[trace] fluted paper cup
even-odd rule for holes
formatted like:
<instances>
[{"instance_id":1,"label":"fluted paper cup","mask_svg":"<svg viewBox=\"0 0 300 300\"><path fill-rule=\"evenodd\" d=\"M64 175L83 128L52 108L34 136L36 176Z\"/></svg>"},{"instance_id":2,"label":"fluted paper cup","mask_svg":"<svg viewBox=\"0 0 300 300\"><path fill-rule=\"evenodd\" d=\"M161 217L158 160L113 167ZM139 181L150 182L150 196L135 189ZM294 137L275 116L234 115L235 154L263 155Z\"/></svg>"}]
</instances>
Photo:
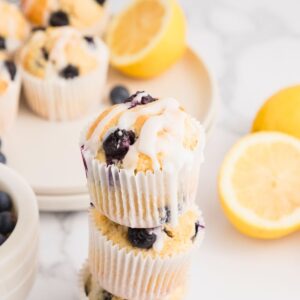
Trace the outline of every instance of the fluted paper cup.
<instances>
[{"instance_id":1,"label":"fluted paper cup","mask_svg":"<svg viewBox=\"0 0 300 300\"><path fill-rule=\"evenodd\" d=\"M2 95L0 95L0 135L4 134L10 129L14 122L16 118L17 113L19 104L20 90L21 82L20 73L19 69L18 71L15 80L11 83L6 92Z\"/></svg>"},{"instance_id":2,"label":"fluted paper cup","mask_svg":"<svg viewBox=\"0 0 300 300\"><path fill-rule=\"evenodd\" d=\"M191 256L193 251L200 242L195 242L189 251L171 256L161 257L158 255L154 257L143 252L130 250L126 248L122 248L117 244L115 244L104 235L96 227L92 218L90 219L90 236L89 265L92 275L96 278L103 288L112 294L125 299L140 300L156 300L163 299L169 295L179 286L186 282L187 273L189 269Z\"/></svg>"},{"instance_id":3,"label":"fluted paper cup","mask_svg":"<svg viewBox=\"0 0 300 300\"><path fill-rule=\"evenodd\" d=\"M88 149L81 148L86 172L89 190L93 204L100 212L116 223L133 228L152 228L157 227L165 223L171 223L176 226L179 215L188 207L194 204L198 185L200 165L203 160L204 132L201 136L201 144L198 148L193 163L186 166L177 173L171 170L165 170L142 172L135 173L124 169L120 169L113 165L108 166L94 158Z\"/></svg>"},{"instance_id":4,"label":"fluted paper cup","mask_svg":"<svg viewBox=\"0 0 300 300\"><path fill-rule=\"evenodd\" d=\"M103 95L108 69L108 51L104 45L103 50L102 61L99 67L94 71L88 74L71 79L66 79L55 77L52 79L41 79L33 76L23 69L22 70L24 90L26 100L29 107L38 115L52 121L66 121L78 118L86 114L99 104Z\"/></svg>"},{"instance_id":5,"label":"fluted paper cup","mask_svg":"<svg viewBox=\"0 0 300 300\"><path fill-rule=\"evenodd\" d=\"M79 300L100 300L99 295L99 291L103 290L101 286L101 284L98 284L95 278L91 277L88 261L86 261L83 266L79 274ZM186 284L182 282L182 285L178 287L171 293L166 297L162 299L157 299L160 300L182 300L185 294L186 290ZM93 290L89 291L88 292L87 286L89 279L91 284L90 288ZM89 293L90 291L90 295L88 295Z\"/></svg>"}]
</instances>

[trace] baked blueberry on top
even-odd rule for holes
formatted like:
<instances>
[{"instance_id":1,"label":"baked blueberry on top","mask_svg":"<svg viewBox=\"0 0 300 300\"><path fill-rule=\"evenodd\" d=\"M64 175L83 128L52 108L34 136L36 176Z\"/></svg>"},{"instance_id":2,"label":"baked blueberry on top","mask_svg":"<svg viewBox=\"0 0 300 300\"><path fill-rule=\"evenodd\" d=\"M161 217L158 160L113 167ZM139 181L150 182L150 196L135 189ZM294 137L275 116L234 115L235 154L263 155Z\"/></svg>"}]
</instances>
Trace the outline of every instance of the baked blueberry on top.
<instances>
[{"instance_id":1,"label":"baked blueberry on top","mask_svg":"<svg viewBox=\"0 0 300 300\"><path fill-rule=\"evenodd\" d=\"M154 233L152 229L135 229L129 228L128 231L128 239L133 246L138 248L145 249L151 249L153 246L157 238L156 234Z\"/></svg>"},{"instance_id":2,"label":"baked blueberry on top","mask_svg":"<svg viewBox=\"0 0 300 300\"><path fill-rule=\"evenodd\" d=\"M50 25L55 27L58 26L65 26L69 25L69 18L67 13L61 10L54 12L50 15L49 24Z\"/></svg>"},{"instance_id":3,"label":"baked blueberry on top","mask_svg":"<svg viewBox=\"0 0 300 300\"><path fill-rule=\"evenodd\" d=\"M135 134L133 131L129 131L118 129L117 129L109 135L104 141L103 143L103 147L105 154L107 163L110 164L116 163L120 161L124 158L128 151L130 146L134 144L135 140Z\"/></svg>"},{"instance_id":4,"label":"baked blueberry on top","mask_svg":"<svg viewBox=\"0 0 300 300\"><path fill-rule=\"evenodd\" d=\"M6 192L0 191L0 246L5 242L10 235L14 229L16 225L16 218L15 213L13 209L13 206L11 197Z\"/></svg>"},{"instance_id":5,"label":"baked blueberry on top","mask_svg":"<svg viewBox=\"0 0 300 300\"><path fill-rule=\"evenodd\" d=\"M6 41L4 37L2 36L0 36L0 50L5 50L6 48Z\"/></svg>"},{"instance_id":6,"label":"baked blueberry on top","mask_svg":"<svg viewBox=\"0 0 300 300\"><path fill-rule=\"evenodd\" d=\"M147 93L143 91L138 91L138 92L131 96L123 102L128 103L129 101L130 105L131 103L130 108L133 108L138 105L144 105L158 100L157 98L153 98L152 96Z\"/></svg>"},{"instance_id":7,"label":"baked blueberry on top","mask_svg":"<svg viewBox=\"0 0 300 300\"><path fill-rule=\"evenodd\" d=\"M8 59L8 56L4 53L0 53L0 96L4 95L14 83L16 78L17 73L17 69L16 65L12 60Z\"/></svg>"}]
</instances>

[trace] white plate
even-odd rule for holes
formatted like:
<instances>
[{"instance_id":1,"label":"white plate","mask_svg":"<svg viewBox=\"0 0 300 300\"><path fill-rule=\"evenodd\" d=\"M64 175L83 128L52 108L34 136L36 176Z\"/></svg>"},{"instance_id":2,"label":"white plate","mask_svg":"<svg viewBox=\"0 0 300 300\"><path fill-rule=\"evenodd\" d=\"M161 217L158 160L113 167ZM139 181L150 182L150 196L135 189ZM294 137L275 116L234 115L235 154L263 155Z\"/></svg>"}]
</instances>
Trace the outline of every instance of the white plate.
<instances>
[{"instance_id":1,"label":"white plate","mask_svg":"<svg viewBox=\"0 0 300 300\"><path fill-rule=\"evenodd\" d=\"M48 122L35 115L23 104L20 109L19 115L16 124L4 142L4 151L7 155L9 165L25 177L41 200L40 208L44 210L68 210L79 209L79 204L66 199L85 199L87 194L86 182L78 144L80 133L84 126L93 116L89 116L79 121L59 123ZM189 112L202 122L206 129L211 126L214 118L216 101L216 91L214 79L202 60L189 48L183 58L174 66L161 76L150 80L139 80L128 78L113 70L109 70L108 82L105 93L108 94L111 87L117 84L124 84L133 92L140 90L145 90L156 96L172 96L178 99ZM53 203L51 199L56 199ZM82 207L86 201L84 200Z\"/></svg>"}]
</instances>

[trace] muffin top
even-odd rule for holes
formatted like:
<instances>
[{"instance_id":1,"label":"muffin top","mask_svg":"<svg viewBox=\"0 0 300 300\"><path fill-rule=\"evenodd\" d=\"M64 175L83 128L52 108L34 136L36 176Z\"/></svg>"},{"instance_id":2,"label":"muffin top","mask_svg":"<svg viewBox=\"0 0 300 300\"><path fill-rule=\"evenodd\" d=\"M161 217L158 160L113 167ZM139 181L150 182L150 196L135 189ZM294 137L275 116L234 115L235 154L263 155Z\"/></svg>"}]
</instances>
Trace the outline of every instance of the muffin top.
<instances>
[{"instance_id":1,"label":"muffin top","mask_svg":"<svg viewBox=\"0 0 300 300\"><path fill-rule=\"evenodd\" d=\"M61 26L70 25L79 29L84 29L92 26L101 20L104 13L104 7L105 0L35 0L21 0L21 6L23 11L32 24L40 26Z\"/></svg>"},{"instance_id":2,"label":"muffin top","mask_svg":"<svg viewBox=\"0 0 300 300\"><path fill-rule=\"evenodd\" d=\"M97 158L100 162L109 165L115 165L121 169L125 169L137 172L142 172L162 170L179 170L184 166L193 164L195 155L200 155L204 142L204 136L203 129L198 122L185 112L177 100L170 98L157 99L145 92L138 92L126 100L125 103L115 105L104 110L87 131L83 143L83 151L89 151L93 157Z\"/></svg>"},{"instance_id":3,"label":"muffin top","mask_svg":"<svg viewBox=\"0 0 300 300\"><path fill-rule=\"evenodd\" d=\"M0 96L4 95L7 91L12 83L15 82L17 74L17 68L15 64L12 60L10 60L6 54L0 52Z\"/></svg>"},{"instance_id":4,"label":"muffin top","mask_svg":"<svg viewBox=\"0 0 300 300\"><path fill-rule=\"evenodd\" d=\"M21 51L21 62L23 69L35 77L44 78L54 77L68 79L76 78L76 77L87 74L97 69L103 60L106 59L107 53L106 45L97 38L90 36L84 36L82 33L75 29L70 27L48 27L50 28L36 30Z\"/></svg>"},{"instance_id":5,"label":"muffin top","mask_svg":"<svg viewBox=\"0 0 300 300\"><path fill-rule=\"evenodd\" d=\"M27 37L29 33L29 26L26 20L23 16L19 10L16 5L7 2L2 0L0 0L0 51L14 52L18 48Z\"/></svg>"},{"instance_id":6,"label":"muffin top","mask_svg":"<svg viewBox=\"0 0 300 300\"><path fill-rule=\"evenodd\" d=\"M152 229L134 229L123 226L113 222L103 215L100 214L96 209L92 208L91 213L93 221L96 227L108 240L112 241L114 245L118 245L120 249L125 249L129 251L133 251L137 256L140 253L145 256L150 256L154 258L159 257L168 257L189 251L195 242L200 239L204 232L204 224L200 213L196 208L192 208L182 214L179 218L178 224L175 226L168 224Z\"/></svg>"}]
</instances>

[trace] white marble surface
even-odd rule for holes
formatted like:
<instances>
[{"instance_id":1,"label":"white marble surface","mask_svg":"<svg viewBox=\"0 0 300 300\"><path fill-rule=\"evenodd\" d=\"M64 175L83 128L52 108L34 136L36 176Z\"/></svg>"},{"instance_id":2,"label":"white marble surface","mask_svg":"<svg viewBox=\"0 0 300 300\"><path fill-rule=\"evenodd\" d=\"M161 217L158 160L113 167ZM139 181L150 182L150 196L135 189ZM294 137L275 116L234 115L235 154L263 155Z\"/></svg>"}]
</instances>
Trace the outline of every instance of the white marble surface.
<instances>
[{"instance_id":1,"label":"white marble surface","mask_svg":"<svg viewBox=\"0 0 300 300\"><path fill-rule=\"evenodd\" d=\"M206 151L206 160L202 170L199 199L207 224L207 236L194 264L191 281L193 291L187 299L194 300L201 298L208 299L239 300L268 299L300 299L299 274L300 274L299 235L295 234L279 241L265 242L248 239L234 230L224 217L217 198L216 185L217 172L225 153L237 138L248 131L255 113L266 97L280 88L300 81L300 0L181 0L186 11L189 23L190 39L210 65L217 78L222 99L215 127L209 139ZM63 214L41 214L40 268L36 283L28 300L77 300L77 272L87 255L88 234L87 227L87 212ZM113 1L116 6L121 1Z\"/></svg>"}]
</instances>

